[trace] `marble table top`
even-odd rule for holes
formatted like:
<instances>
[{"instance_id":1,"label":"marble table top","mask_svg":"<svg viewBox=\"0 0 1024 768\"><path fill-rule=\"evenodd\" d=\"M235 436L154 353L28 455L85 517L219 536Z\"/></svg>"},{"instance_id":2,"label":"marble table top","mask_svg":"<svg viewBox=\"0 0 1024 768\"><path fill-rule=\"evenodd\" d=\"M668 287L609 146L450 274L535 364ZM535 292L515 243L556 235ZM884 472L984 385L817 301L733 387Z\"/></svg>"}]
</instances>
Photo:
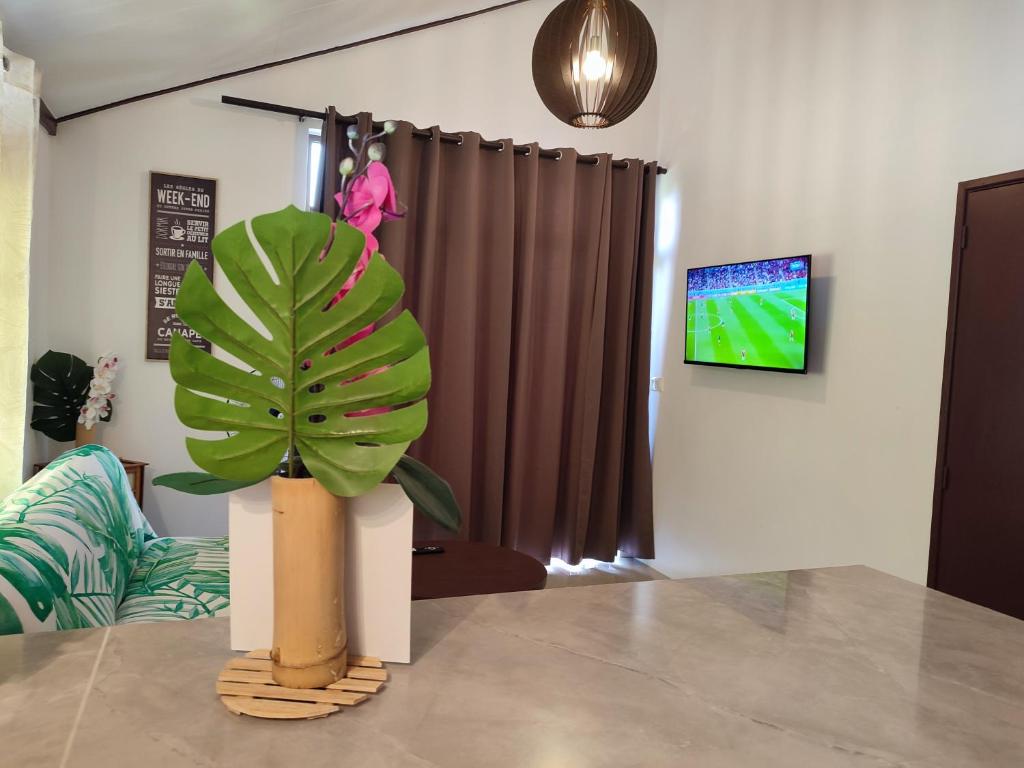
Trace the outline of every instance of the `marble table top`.
<instances>
[{"instance_id":1,"label":"marble table top","mask_svg":"<svg viewBox=\"0 0 1024 768\"><path fill-rule=\"evenodd\" d=\"M860 566L726 577L606 585L417 602L413 607L413 665L388 665L393 679L381 693L360 706L317 721L271 722L230 715L213 695L214 679L228 657L228 621L216 619L0 638L0 766L279 766L595 768L723 767L794 768L1024 766L1024 623Z\"/></svg>"}]
</instances>

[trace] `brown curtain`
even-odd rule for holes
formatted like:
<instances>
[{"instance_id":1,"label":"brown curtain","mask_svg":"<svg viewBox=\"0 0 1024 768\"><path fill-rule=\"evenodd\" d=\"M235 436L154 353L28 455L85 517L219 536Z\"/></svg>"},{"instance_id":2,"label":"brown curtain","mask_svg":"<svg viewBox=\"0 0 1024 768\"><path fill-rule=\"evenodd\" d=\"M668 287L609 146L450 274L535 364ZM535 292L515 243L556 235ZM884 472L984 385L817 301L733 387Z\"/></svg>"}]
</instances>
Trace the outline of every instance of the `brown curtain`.
<instances>
[{"instance_id":1,"label":"brown curtain","mask_svg":"<svg viewBox=\"0 0 1024 768\"><path fill-rule=\"evenodd\" d=\"M479 134L463 133L461 144L444 142L437 127L427 139L414 136L412 126L403 123L388 140L387 163L408 214L403 221L383 224L377 232L382 252L403 276L407 288L403 302L422 324L430 344L433 379L428 430L409 451L450 481L465 515L461 537L514 548L546 561L555 556L574 564L585 557L611 561L618 551L641 558L654 556L648 417L651 291L656 165L630 161L627 168L614 168L607 154L595 165L578 164L575 150L564 149L559 160L543 158L535 144L526 155L515 153L509 140L500 151L482 148ZM325 127L325 189L335 190L345 128L338 126L331 146L330 119ZM445 534L420 517L416 524L416 539L445 538Z\"/></svg>"}]
</instances>

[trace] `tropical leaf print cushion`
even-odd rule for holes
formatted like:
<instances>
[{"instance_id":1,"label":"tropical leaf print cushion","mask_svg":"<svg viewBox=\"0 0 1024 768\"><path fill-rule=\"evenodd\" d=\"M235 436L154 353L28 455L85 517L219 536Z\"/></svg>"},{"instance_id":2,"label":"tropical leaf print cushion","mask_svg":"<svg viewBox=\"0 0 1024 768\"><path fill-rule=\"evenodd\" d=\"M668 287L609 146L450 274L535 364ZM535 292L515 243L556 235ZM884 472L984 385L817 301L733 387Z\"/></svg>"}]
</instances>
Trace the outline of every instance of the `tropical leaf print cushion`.
<instances>
[{"instance_id":1,"label":"tropical leaf print cushion","mask_svg":"<svg viewBox=\"0 0 1024 768\"><path fill-rule=\"evenodd\" d=\"M117 612L117 623L127 623L190 619L227 615L229 603L228 537L215 538L160 538L148 543L131 577L124 601Z\"/></svg>"},{"instance_id":2,"label":"tropical leaf print cushion","mask_svg":"<svg viewBox=\"0 0 1024 768\"><path fill-rule=\"evenodd\" d=\"M0 503L0 634L112 625L145 542L156 536L138 507L121 462L107 449L92 444L65 453Z\"/></svg>"}]
</instances>

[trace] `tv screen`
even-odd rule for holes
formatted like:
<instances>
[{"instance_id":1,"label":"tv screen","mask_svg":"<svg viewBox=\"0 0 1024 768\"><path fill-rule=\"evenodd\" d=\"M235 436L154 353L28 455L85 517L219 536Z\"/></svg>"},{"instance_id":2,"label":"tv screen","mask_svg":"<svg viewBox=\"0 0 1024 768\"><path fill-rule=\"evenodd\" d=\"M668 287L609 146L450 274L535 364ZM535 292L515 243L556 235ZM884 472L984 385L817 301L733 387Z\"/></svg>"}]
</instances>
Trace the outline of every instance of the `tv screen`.
<instances>
[{"instance_id":1,"label":"tv screen","mask_svg":"<svg viewBox=\"0 0 1024 768\"><path fill-rule=\"evenodd\" d=\"M811 255L729 264L691 269L687 271L686 363L801 373L806 373L809 283Z\"/></svg>"}]
</instances>

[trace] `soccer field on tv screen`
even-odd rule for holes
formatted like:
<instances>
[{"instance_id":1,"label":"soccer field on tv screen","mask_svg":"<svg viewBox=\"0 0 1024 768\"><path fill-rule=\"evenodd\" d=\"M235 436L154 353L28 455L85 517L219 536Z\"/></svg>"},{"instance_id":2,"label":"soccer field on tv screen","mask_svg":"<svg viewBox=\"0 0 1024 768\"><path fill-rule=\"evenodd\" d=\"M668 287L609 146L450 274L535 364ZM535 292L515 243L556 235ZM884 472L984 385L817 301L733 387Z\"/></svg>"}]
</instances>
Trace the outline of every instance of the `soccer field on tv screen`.
<instances>
[{"instance_id":1,"label":"soccer field on tv screen","mask_svg":"<svg viewBox=\"0 0 1024 768\"><path fill-rule=\"evenodd\" d=\"M802 371L806 369L806 348L809 257L790 258L701 268L688 270L685 360L689 362Z\"/></svg>"}]
</instances>

